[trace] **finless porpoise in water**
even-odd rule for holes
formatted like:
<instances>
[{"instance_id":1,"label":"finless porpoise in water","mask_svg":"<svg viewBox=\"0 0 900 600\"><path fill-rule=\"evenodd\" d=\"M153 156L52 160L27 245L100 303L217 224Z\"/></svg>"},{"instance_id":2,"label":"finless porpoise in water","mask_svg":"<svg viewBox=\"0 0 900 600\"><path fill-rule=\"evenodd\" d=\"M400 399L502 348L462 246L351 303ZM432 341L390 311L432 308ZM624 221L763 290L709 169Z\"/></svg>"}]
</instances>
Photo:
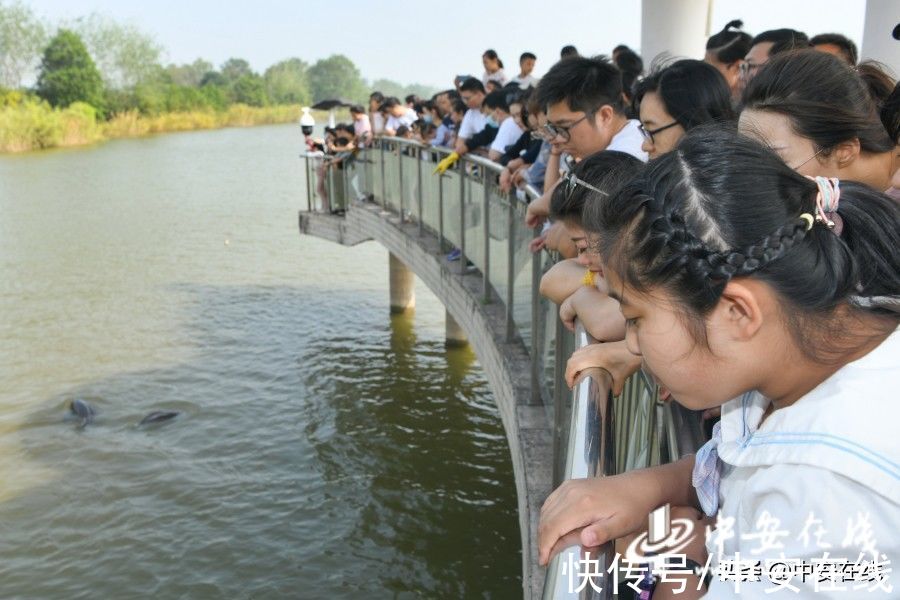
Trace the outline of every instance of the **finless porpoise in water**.
<instances>
[{"instance_id":1,"label":"finless porpoise in water","mask_svg":"<svg viewBox=\"0 0 900 600\"><path fill-rule=\"evenodd\" d=\"M138 426L166 422L174 418L180 414L178 411L153 411L145 416L140 422Z\"/></svg>"},{"instance_id":2,"label":"finless porpoise in water","mask_svg":"<svg viewBox=\"0 0 900 600\"><path fill-rule=\"evenodd\" d=\"M79 428L83 428L88 424L92 423L96 412L94 408L87 402L81 399L73 399L70 404L70 411L80 419Z\"/></svg>"}]
</instances>

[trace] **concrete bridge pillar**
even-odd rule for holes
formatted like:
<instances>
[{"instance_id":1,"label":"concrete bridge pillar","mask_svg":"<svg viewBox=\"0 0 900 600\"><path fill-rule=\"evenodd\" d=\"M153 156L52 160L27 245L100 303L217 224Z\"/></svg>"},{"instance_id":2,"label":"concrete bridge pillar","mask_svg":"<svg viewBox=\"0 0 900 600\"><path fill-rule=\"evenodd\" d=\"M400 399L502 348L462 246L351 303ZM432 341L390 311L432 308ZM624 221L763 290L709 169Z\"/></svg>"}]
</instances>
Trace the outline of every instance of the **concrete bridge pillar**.
<instances>
[{"instance_id":1,"label":"concrete bridge pillar","mask_svg":"<svg viewBox=\"0 0 900 600\"><path fill-rule=\"evenodd\" d=\"M462 327L458 324L448 311L445 314L446 347L462 347L468 345L468 339L466 334Z\"/></svg>"},{"instance_id":2,"label":"concrete bridge pillar","mask_svg":"<svg viewBox=\"0 0 900 600\"><path fill-rule=\"evenodd\" d=\"M415 278L414 272L410 269L391 252L389 255L389 273L390 307L392 313L402 313L415 308L415 292L414 290Z\"/></svg>"}]
</instances>

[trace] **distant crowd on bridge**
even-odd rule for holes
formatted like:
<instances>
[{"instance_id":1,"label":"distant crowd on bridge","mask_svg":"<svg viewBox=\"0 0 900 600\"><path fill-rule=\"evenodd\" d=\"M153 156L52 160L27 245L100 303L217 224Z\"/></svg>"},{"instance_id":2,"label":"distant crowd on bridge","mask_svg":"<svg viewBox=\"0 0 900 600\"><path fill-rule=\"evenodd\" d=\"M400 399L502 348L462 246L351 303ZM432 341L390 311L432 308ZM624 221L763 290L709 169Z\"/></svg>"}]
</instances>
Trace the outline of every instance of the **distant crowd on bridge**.
<instances>
[{"instance_id":1,"label":"distant crowd on bridge","mask_svg":"<svg viewBox=\"0 0 900 600\"><path fill-rule=\"evenodd\" d=\"M524 51L510 70L492 49L482 54L482 76L457 75L452 87L428 99L387 97L374 90L367 107L351 107L352 123L339 124L309 146L346 157L384 135L449 150L434 170L446 170L466 154L478 153L504 166L499 184L505 192L530 186L544 193L528 205L526 221L537 233L530 248L557 252L562 259L542 277L540 292L559 305L559 317L570 329L578 319L597 342L575 352L564 376L571 387L588 374L604 372L616 390L641 367L666 390L665 397L697 412L710 439L695 455L666 465L609 477L565 482L546 500L540 526L541 561L575 542L588 548L636 534L655 508L668 504L712 534L686 547L689 565L721 564L752 552L754 560L786 558L809 562L829 551L868 565L866 586L888 598L890 584L879 564L900 558L900 466L896 429L900 419L900 332L900 87L886 66L860 59L853 41L836 32L811 36L789 28L750 34L735 20L707 40L704 60L655 57L649 70L635 50L619 45L607 56L587 57L567 45L540 81L531 74L539 57ZM702 580L691 570L682 574L688 590L676 597L733 598L734 587L716 578ZM680 585L649 578L655 599L669 597ZM753 535L766 518L782 533L764 543ZM742 592L757 598L771 582L744 580ZM849 535L847 526L865 514L868 535ZM823 581L805 577L789 583L808 594Z\"/></svg>"}]
</instances>

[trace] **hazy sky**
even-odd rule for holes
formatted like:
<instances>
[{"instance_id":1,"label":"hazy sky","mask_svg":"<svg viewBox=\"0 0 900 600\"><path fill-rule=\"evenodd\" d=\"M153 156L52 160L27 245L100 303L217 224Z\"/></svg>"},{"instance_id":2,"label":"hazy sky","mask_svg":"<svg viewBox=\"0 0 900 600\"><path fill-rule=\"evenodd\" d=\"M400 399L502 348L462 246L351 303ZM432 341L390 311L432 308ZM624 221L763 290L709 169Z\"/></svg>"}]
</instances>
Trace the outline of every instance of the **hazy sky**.
<instances>
[{"instance_id":1,"label":"hazy sky","mask_svg":"<svg viewBox=\"0 0 900 600\"><path fill-rule=\"evenodd\" d=\"M182 63L201 57L218 65L230 57L246 58L258 72L281 59L296 56L310 63L338 52L350 57L368 80L384 77L406 83L418 82L445 88L456 74L482 74L481 53L488 48L496 49L510 71L516 70L518 55L526 49L538 55L536 74L540 75L557 59L560 46L574 43L583 54L608 53L618 43L640 48L640 0L572 0L497 2L461 0L444 4L444 10L436 11L433 3L396 0L380 3L357 0L321 1L256 0L242 3L202 0L22 0L38 14L54 22L97 12L134 25L155 37L166 49L166 61ZM711 31L716 32L731 19L742 18L749 34L776 27L790 27L814 34L829 31L841 32L861 44L866 0L715 0Z\"/></svg>"}]
</instances>

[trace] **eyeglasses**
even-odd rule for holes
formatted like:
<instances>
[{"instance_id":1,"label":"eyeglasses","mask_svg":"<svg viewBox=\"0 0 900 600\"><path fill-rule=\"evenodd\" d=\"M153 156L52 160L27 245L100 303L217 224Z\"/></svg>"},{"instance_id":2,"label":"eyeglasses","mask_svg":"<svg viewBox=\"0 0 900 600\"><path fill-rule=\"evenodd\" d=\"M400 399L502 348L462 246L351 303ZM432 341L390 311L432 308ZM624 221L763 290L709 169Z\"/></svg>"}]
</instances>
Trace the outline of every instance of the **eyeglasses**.
<instances>
[{"instance_id":1,"label":"eyeglasses","mask_svg":"<svg viewBox=\"0 0 900 600\"><path fill-rule=\"evenodd\" d=\"M743 61L739 66L739 75L745 80L753 76L760 67L763 66L761 62L760 64Z\"/></svg>"},{"instance_id":2,"label":"eyeglasses","mask_svg":"<svg viewBox=\"0 0 900 600\"><path fill-rule=\"evenodd\" d=\"M574 172L570 171L562 180L565 187L564 191L567 202L571 197L576 187L580 185L581 186L597 193L605 197L609 194L588 183L574 175Z\"/></svg>"},{"instance_id":3,"label":"eyeglasses","mask_svg":"<svg viewBox=\"0 0 900 600\"><path fill-rule=\"evenodd\" d=\"M826 149L823 147L816 152L811 156L799 164L791 168L796 171L814 159Z\"/></svg>"},{"instance_id":4,"label":"eyeglasses","mask_svg":"<svg viewBox=\"0 0 900 600\"><path fill-rule=\"evenodd\" d=\"M548 136L546 141L551 141L560 136L564 142L568 142L571 137L571 130L580 123L588 118L589 113L585 113L583 117L566 126L561 126L550 123L545 124L542 128L544 133Z\"/></svg>"},{"instance_id":5,"label":"eyeglasses","mask_svg":"<svg viewBox=\"0 0 900 600\"><path fill-rule=\"evenodd\" d=\"M651 130L646 129L642 123L638 125L640 131L645 139L646 140L655 144L654 135L680 124L676 121L674 121L667 125Z\"/></svg>"}]
</instances>

